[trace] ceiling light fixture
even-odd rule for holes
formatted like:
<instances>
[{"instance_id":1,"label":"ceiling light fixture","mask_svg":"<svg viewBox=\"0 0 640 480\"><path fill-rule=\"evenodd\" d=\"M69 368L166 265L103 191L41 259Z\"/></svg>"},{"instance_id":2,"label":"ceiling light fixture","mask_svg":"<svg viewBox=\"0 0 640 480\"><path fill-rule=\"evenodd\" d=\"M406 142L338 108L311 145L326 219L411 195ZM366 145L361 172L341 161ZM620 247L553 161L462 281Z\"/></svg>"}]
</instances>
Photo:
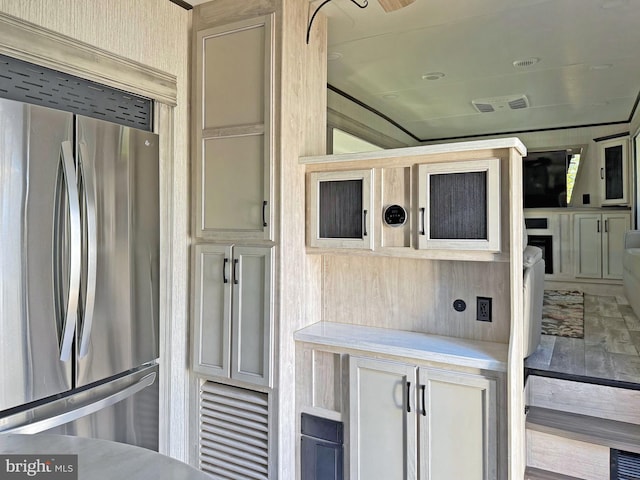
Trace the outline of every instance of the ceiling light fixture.
<instances>
[{"instance_id":1,"label":"ceiling light fixture","mask_svg":"<svg viewBox=\"0 0 640 480\"><path fill-rule=\"evenodd\" d=\"M424 80L429 80L433 81L434 80L438 80L444 77L445 75L444 73L440 72L432 72L425 74L420 77Z\"/></svg>"},{"instance_id":2,"label":"ceiling light fixture","mask_svg":"<svg viewBox=\"0 0 640 480\"><path fill-rule=\"evenodd\" d=\"M397 10L412 4L415 0L378 0L378 2L387 14L388 13ZM319 10L328 3L333 0L325 0L319 5L313 13L311 17L307 28L306 39L306 44L309 44L309 40L311 27L314 20ZM365 8L368 6L368 0L363 0L362 4L357 2L356 0L349 0L363 10Z\"/></svg>"}]
</instances>

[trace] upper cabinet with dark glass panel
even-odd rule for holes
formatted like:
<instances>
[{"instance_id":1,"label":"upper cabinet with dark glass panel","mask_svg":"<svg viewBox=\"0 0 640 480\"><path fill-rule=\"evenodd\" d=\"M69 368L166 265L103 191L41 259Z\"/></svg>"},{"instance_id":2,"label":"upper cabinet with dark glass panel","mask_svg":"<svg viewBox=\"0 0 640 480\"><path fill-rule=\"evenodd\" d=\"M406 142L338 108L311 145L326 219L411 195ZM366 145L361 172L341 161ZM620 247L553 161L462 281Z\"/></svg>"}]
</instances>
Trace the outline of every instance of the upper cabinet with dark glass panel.
<instances>
[{"instance_id":1,"label":"upper cabinet with dark glass panel","mask_svg":"<svg viewBox=\"0 0 640 480\"><path fill-rule=\"evenodd\" d=\"M500 252L500 159L488 159L471 161L425 164L418 165L418 173L417 244L419 249L449 249L482 250L494 252Z\"/></svg>"},{"instance_id":2,"label":"upper cabinet with dark glass panel","mask_svg":"<svg viewBox=\"0 0 640 480\"><path fill-rule=\"evenodd\" d=\"M629 136L624 136L600 142L599 144L601 164L600 176L602 197L602 205L629 205L628 154Z\"/></svg>"},{"instance_id":3,"label":"upper cabinet with dark glass panel","mask_svg":"<svg viewBox=\"0 0 640 480\"><path fill-rule=\"evenodd\" d=\"M310 185L310 221L308 227L309 245L313 247L371 249L373 244L371 223L372 201L373 169L352 171L334 172L312 172L309 177Z\"/></svg>"},{"instance_id":4,"label":"upper cabinet with dark glass panel","mask_svg":"<svg viewBox=\"0 0 640 480\"><path fill-rule=\"evenodd\" d=\"M307 196L306 240L307 253L372 255L421 259L503 262L509 261L514 251L520 251L521 234L511 235L522 228L522 158L527 148L516 138L510 138L415 147L300 158L306 166Z\"/></svg>"}]
</instances>

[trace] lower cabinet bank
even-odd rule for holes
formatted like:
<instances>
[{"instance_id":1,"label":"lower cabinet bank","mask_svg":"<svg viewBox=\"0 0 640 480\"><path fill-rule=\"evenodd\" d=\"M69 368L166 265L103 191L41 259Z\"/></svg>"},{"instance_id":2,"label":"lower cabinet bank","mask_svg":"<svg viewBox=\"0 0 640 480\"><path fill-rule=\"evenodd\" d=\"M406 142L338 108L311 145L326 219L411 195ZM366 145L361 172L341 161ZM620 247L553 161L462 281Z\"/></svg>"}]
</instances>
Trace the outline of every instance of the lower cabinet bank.
<instances>
[{"instance_id":1,"label":"lower cabinet bank","mask_svg":"<svg viewBox=\"0 0 640 480\"><path fill-rule=\"evenodd\" d=\"M506 478L506 398L504 373L506 369L507 345L442 337L417 333L321 322L296 333L297 415L299 422L304 416L313 415L344 427L344 442L334 444L340 453L326 458L334 462L331 470L315 460L314 470L303 464L299 471L301 480L358 479L399 479L442 480L446 479L493 480ZM336 472L334 476L320 476L313 472Z\"/></svg>"}]
</instances>

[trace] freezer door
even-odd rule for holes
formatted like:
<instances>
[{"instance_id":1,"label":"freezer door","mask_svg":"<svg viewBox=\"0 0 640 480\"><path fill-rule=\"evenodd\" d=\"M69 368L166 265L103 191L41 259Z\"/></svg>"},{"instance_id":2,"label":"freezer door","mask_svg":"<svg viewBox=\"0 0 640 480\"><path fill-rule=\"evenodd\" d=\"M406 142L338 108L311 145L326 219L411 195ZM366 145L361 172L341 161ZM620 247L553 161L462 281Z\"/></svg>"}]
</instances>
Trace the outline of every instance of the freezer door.
<instances>
[{"instance_id":1,"label":"freezer door","mask_svg":"<svg viewBox=\"0 0 640 480\"><path fill-rule=\"evenodd\" d=\"M77 387L112 376L158 358L159 250L159 190L158 137L154 134L90 118L77 117L77 142L76 146L83 227L83 265L80 298L80 312L76 343L78 357L77 372Z\"/></svg>"},{"instance_id":2,"label":"freezer door","mask_svg":"<svg viewBox=\"0 0 640 480\"><path fill-rule=\"evenodd\" d=\"M71 362L60 361L64 322L69 312L66 351L70 356L75 312L66 311L78 293L70 291L72 257L79 261L79 252L72 253L71 241L80 225L71 225L74 179L72 154L73 122L71 114L0 98L0 374L0 411L71 389ZM67 148L63 159L61 146L65 141Z\"/></svg>"},{"instance_id":3,"label":"freezer door","mask_svg":"<svg viewBox=\"0 0 640 480\"><path fill-rule=\"evenodd\" d=\"M157 451L159 434L159 398L158 365L151 365L112 380L35 407L31 409L0 419L0 433L17 433L26 434L49 433L96 438L127 443Z\"/></svg>"}]
</instances>

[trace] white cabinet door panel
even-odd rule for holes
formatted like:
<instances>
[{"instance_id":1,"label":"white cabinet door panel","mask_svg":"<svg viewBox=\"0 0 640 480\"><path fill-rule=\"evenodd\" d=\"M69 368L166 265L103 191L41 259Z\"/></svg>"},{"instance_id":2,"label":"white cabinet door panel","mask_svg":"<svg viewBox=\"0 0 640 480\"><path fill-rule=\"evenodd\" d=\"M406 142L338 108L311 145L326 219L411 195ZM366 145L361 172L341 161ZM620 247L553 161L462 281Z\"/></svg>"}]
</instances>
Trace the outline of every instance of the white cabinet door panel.
<instances>
[{"instance_id":1,"label":"white cabinet door panel","mask_svg":"<svg viewBox=\"0 0 640 480\"><path fill-rule=\"evenodd\" d=\"M231 247L215 245L195 245L193 253L194 277L193 321L192 326L192 364L195 371L207 375L228 377L230 373L229 351L230 347L231 284L229 276L230 272Z\"/></svg>"},{"instance_id":2,"label":"white cabinet door panel","mask_svg":"<svg viewBox=\"0 0 640 480\"><path fill-rule=\"evenodd\" d=\"M416 419L414 409L416 367L411 365L356 357L350 357L349 398L350 424L350 480L366 480L375 479L396 480L415 479L417 474L416 457Z\"/></svg>"},{"instance_id":3,"label":"white cabinet door panel","mask_svg":"<svg viewBox=\"0 0 640 480\"><path fill-rule=\"evenodd\" d=\"M624 233L630 229L630 216L628 213L612 214L603 214L604 231L603 234L602 254L603 268L602 274L603 278L612 279L622 279L623 275L623 264L622 260L624 248Z\"/></svg>"},{"instance_id":4,"label":"white cabinet door panel","mask_svg":"<svg viewBox=\"0 0 640 480\"><path fill-rule=\"evenodd\" d=\"M269 386L271 382L272 334L273 305L272 300L272 279L273 247L253 247L235 246L234 250L233 281L233 306L232 335L233 343L232 378L256 384Z\"/></svg>"},{"instance_id":5,"label":"white cabinet door panel","mask_svg":"<svg viewBox=\"0 0 640 480\"><path fill-rule=\"evenodd\" d=\"M213 29L202 35L202 57L204 78L202 95L203 99L203 129L263 123L265 108L265 58L270 54L265 49L265 36L269 34L265 30L270 25L259 18L250 22L243 28L241 23L235 29L231 26Z\"/></svg>"},{"instance_id":6,"label":"white cabinet door panel","mask_svg":"<svg viewBox=\"0 0 640 480\"><path fill-rule=\"evenodd\" d=\"M496 381L482 376L428 368L419 368L420 392L417 394L421 397L419 414L420 422L420 480L458 479L473 480L492 480L497 478L497 432Z\"/></svg>"},{"instance_id":7,"label":"white cabinet door panel","mask_svg":"<svg viewBox=\"0 0 640 480\"><path fill-rule=\"evenodd\" d=\"M261 237L265 229L267 210L264 204L268 190L268 174L265 178L264 135L246 135L230 137L217 137L203 140L203 161L202 231L208 231L253 233Z\"/></svg>"},{"instance_id":8,"label":"white cabinet door panel","mask_svg":"<svg viewBox=\"0 0 640 480\"><path fill-rule=\"evenodd\" d=\"M274 199L273 180L273 94L274 76L273 61L275 52L274 15L266 15L200 31L195 36L194 131L194 234L198 239L216 240L228 242L260 240L273 240Z\"/></svg>"},{"instance_id":9,"label":"white cabinet door panel","mask_svg":"<svg viewBox=\"0 0 640 480\"><path fill-rule=\"evenodd\" d=\"M574 217L574 241L576 256L576 269L575 276L586 278L602 278L602 239L601 235L602 221L600 214L576 214Z\"/></svg>"}]
</instances>

